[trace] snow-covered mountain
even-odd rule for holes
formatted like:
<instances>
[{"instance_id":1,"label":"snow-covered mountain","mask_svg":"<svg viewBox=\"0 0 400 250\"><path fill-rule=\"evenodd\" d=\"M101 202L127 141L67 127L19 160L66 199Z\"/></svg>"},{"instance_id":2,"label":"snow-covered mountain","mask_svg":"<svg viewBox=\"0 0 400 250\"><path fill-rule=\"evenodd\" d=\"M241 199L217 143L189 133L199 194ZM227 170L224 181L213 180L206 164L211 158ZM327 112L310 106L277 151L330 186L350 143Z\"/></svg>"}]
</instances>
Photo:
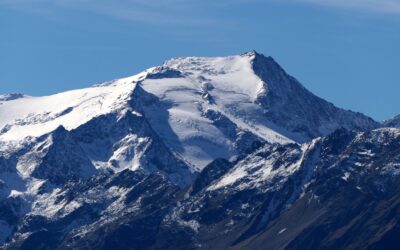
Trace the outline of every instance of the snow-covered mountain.
<instances>
[{"instance_id":1,"label":"snow-covered mountain","mask_svg":"<svg viewBox=\"0 0 400 250\"><path fill-rule=\"evenodd\" d=\"M266 141L272 143L304 142L318 136L327 134L341 127L360 130L375 128L379 125L371 119L361 114L342 110L308 92L300 83L286 73L272 58L251 52L237 56L206 58L198 57L178 58L167 61L163 66L152 68L134 76L85 89L70 91L46 97L28 97L12 98L0 105L0 140L6 143L25 140L30 137L38 137L53 131L61 125L68 131L76 129L101 115L115 113L118 117L129 111L136 116L143 116L164 142L181 158L189 163L194 170L200 170L215 158L222 157L227 159L241 152L254 141Z\"/></svg>"},{"instance_id":2,"label":"snow-covered mountain","mask_svg":"<svg viewBox=\"0 0 400 250\"><path fill-rule=\"evenodd\" d=\"M326 177L325 171L332 173L333 180L356 178L356 186L364 190L363 181L375 181L379 182L371 192L380 192L388 187L387 176L397 176L397 152L391 147L398 142L398 129L381 128L380 124L362 114L340 109L309 92L294 78L290 76L270 57L266 57L253 51L238 56L174 58L157 67L151 68L136 75L86 88L43 97L34 97L17 94L0 96L0 242L9 249L66 248L81 248L106 249L116 246L121 249L172 248L225 248L242 244L268 229L269 223L306 197L322 187L313 185ZM382 173L369 177L369 171L379 171L372 167L377 166ZM170 238L177 239L171 246ZM331 192L327 187L322 193Z\"/></svg>"}]
</instances>

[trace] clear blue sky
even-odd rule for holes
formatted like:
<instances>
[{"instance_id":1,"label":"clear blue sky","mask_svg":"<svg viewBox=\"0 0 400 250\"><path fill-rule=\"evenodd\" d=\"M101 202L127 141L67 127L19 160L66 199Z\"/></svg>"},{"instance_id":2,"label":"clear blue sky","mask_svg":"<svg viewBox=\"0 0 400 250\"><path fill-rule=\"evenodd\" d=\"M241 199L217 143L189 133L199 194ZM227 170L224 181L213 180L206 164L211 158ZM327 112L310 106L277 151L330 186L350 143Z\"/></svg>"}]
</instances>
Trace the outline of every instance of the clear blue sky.
<instances>
[{"instance_id":1,"label":"clear blue sky","mask_svg":"<svg viewBox=\"0 0 400 250\"><path fill-rule=\"evenodd\" d=\"M400 113L400 0L228 0L224 1L212 0L193 1L189 0L0 0L0 93L20 92L32 95L45 95L71 89L84 87L97 83L134 74L148 67L158 65L170 57L195 55L205 56L238 54L252 49L275 58L289 73L299 79L309 90L340 107L362 112L376 119L381 120Z\"/></svg>"}]
</instances>

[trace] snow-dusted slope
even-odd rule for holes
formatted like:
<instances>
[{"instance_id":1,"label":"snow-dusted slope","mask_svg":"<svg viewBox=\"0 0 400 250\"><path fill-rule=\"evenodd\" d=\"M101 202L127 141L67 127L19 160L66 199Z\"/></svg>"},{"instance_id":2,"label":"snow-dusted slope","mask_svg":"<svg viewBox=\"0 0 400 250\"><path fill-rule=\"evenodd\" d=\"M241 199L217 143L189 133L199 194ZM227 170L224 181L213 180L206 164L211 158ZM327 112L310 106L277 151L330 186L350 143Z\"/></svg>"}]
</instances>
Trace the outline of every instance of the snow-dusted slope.
<instances>
[{"instance_id":1,"label":"snow-dusted slope","mask_svg":"<svg viewBox=\"0 0 400 250\"><path fill-rule=\"evenodd\" d=\"M384 127L398 127L399 129L400 125L400 115L396 115L398 116L395 116L389 119L384 121L383 124Z\"/></svg>"},{"instance_id":2,"label":"snow-dusted slope","mask_svg":"<svg viewBox=\"0 0 400 250\"><path fill-rule=\"evenodd\" d=\"M399 219L397 215L399 200L399 156L400 130L396 128L381 128L371 131L358 133L340 129L326 137L318 138L301 145L294 144L282 145L265 145L235 162L226 163L220 162L206 168L209 173L213 173L214 179L199 179L195 182L209 182L186 199L179 203L165 220L166 228L185 227L189 232L186 237L194 236L198 241L190 241L185 245L201 245L201 249L295 249L318 249L322 246L327 245L326 249L347 249L349 245L354 245L349 249L369 248L364 246L373 245L381 241L392 247L377 247L376 249L395 249L398 245L397 226ZM210 177L204 174L198 178ZM184 233L178 232L175 237ZM389 237L393 234L395 240Z\"/></svg>"}]
</instances>

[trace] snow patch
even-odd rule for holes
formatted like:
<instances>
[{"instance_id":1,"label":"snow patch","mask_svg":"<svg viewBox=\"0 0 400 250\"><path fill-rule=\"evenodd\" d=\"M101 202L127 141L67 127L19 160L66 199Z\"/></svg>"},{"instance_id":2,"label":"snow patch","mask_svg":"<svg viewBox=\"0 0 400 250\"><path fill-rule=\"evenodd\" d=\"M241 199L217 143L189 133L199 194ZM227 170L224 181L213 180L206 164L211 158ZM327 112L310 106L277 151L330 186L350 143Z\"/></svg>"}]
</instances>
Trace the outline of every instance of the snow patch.
<instances>
[{"instance_id":1,"label":"snow patch","mask_svg":"<svg viewBox=\"0 0 400 250\"><path fill-rule=\"evenodd\" d=\"M278 232L278 236L279 235L283 233L288 229L286 228L284 228Z\"/></svg>"}]
</instances>

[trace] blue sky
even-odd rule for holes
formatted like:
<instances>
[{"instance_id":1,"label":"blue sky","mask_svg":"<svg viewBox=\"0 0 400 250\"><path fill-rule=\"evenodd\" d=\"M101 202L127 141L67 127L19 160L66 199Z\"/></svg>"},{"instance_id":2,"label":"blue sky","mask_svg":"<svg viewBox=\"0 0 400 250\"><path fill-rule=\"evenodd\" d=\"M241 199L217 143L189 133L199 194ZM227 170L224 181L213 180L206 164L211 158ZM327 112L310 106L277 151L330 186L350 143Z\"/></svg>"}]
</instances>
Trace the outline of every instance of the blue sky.
<instances>
[{"instance_id":1,"label":"blue sky","mask_svg":"<svg viewBox=\"0 0 400 250\"><path fill-rule=\"evenodd\" d=\"M0 0L0 93L20 92L32 95L45 95L135 74L148 67L158 65L170 57L195 55L205 56L237 54L254 49L261 53L272 56L292 75L299 79L309 90L340 107L362 112L378 120L384 119L400 113L400 0L205 0L201 1L189 0L27 0Z\"/></svg>"}]
</instances>

